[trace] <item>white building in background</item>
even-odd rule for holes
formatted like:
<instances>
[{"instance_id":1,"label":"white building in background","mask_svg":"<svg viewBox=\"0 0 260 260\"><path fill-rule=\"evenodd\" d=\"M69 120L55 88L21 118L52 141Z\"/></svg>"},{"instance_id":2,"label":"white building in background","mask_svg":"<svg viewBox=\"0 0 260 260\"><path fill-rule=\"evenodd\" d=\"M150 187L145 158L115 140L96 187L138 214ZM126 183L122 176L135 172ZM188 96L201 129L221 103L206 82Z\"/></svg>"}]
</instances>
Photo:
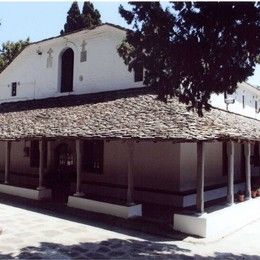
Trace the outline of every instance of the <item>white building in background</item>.
<instances>
[{"instance_id":1,"label":"white building in background","mask_svg":"<svg viewBox=\"0 0 260 260\"><path fill-rule=\"evenodd\" d=\"M68 203L69 206L123 217L138 216L142 215L142 204L166 205L169 209L195 207L200 213L204 213L204 202L210 203L226 197L230 204L234 204L234 193L240 189L245 191L247 198L251 198L251 187L258 185L260 160L259 155L260 128L259 115L260 97L259 90L246 83L241 83L233 95L212 95L211 105L218 108L208 112L201 118L174 99L166 104L155 100L155 95L142 85L143 69L139 67L131 73L117 53L117 48L125 36L125 30L117 26L105 24L90 30L85 30L29 44L0 75L0 179L3 183L0 187L1 192L33 199L49 199L59 203ZM183 217L177 214L173 224L178 230L203 236L216 233L210 212L206 218L193 216ZM257 216L250 210L259 210L259 198L250 203L245 201L243 208L244 215L239 219L239 213L235 215L237 226L226 226L221 222L223 229L231 231ZM218 219L223 220L232 214L232 209L239 210L240 205L224 211ZM251 182L251 171L255 178Z\"/></svg>"},{"instance_id":2,"label":"white building in background","mask_svg":"<svg viewBox=\"0 0 260 260\"><path fill-rule=\"evenodd\" d=\"M212 106L227 110L231 112L232 112L250 117L258 119L260 119L260 90L257 88L249 84L250 83L242 82L244 83L239 83L238 86L237 90L231 95L224 94L218 95L214 94L211 98L211 104Z\"/></svg>"}]
</instances>

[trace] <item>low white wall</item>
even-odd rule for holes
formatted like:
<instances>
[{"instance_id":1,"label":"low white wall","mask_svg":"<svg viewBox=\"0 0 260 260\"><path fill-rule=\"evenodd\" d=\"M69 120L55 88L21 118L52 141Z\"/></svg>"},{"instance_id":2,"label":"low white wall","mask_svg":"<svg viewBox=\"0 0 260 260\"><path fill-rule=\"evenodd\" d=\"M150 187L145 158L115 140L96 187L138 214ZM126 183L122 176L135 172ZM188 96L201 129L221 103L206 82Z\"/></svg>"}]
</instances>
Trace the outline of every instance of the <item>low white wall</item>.
<instances>
[{"instance_id":1,"label":"low white wall","mask_svg":"<svg viewBox=\"0 0 260 260\"><path fill-rule=\"evenodd\" d=\"M0 192L5 193L11 195L22 197L35 200L39 200L43 199L50 198L52 193L50 189L36 190L25 188L8 185L4 184L0 184Z\"/></svg>"},{"instance_id":2,"label":"low white wall","mask_svg":"<svg viewBox=\"0 0 260 260\"><path fill-rule=\"evenodd\" d=\"M128 218L136 216L142 216L142 206L141 204L133 205L127 206L129 205L121 205L104 202L83 198L73 196L69 196L67 206L82 209L88 211L112 215L123 218Z\"/></svg>"},{"instance_id":3,"label":"low white wall","mask_svg":"<svg viewBox=\"0 0 260 260\"><path fill-rule=\"evenodd\" d=\"M204 200L205 202L217 199L222 198L227 196L227 186L219 188L210 190L204 192ZM196 194L191 194L189 195L183 196L183 200L182 205L183 207L187 207L192 206L196 204ZM238 192L240 190L244 190L245 188L245 183L234 184L234 192Z\"/></svg>"},{"instance_id":4,"label":"low white wall","mask_svg":"<svg viewBox=\"0 0 260 260\"><path fill-rule=\"evenodd\" d=\"M207 213L200 216L179 214L174 214L174 229L181 232L189 234L196 235L203 237L216 239L224 236L237 230L255 220L260 218L260 197L226 207L212 207L207 209Z\"/></svg>"}]
</instances>

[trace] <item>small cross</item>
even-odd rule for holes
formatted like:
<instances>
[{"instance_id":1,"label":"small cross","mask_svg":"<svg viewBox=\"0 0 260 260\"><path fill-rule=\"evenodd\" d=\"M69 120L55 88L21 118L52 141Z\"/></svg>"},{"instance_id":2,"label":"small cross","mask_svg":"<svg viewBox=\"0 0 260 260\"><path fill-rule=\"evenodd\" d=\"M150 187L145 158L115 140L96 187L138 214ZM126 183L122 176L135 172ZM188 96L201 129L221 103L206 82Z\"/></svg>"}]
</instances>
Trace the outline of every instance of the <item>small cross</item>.
<instances>
[{"instance_id":1,"label":"small cross","mask_svg":"<svg viewBox=\"0 0 260 260\"><path fill-rule=\"evenodd\" d=\"M87 44L84 39L81 45L82 49L82 51L85 51L85 48Z\"/></svg>"},{"instance_id":2,"label":"small cross","mask_svg":"<svg viewBox=\"0 0 260 260\"><path fill-rule=\"evenodd\" d=\"M52 48L50 48L47 53L49 54L49 57L51 57L51 55L53 52Z\"/></svg>"}]
</instances>

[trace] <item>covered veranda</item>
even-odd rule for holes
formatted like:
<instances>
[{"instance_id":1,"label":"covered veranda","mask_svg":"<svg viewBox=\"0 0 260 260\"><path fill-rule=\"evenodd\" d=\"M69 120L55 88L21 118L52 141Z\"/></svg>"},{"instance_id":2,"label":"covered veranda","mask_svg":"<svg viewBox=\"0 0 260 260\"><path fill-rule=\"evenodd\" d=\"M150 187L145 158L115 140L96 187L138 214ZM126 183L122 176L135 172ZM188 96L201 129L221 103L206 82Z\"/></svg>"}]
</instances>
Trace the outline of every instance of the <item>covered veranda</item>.
<instances>
[{"instance_id":1,"label":"covered veranda","mask_svg":"<svg viewBox=\"0 0 260 260\"><path fill-rule=\"evenodd\" d=\"M228 168L227 201L228 208L233 210L234 200L234 142L243 143L244 149L246 180L245 190L247 201L236 205L241 208L245 206L249 209L259 203L259 199L254 199L251 204L251 185L250 144L259 141L260 133L259 121L214 108L209 112L204 111L204 117L199 117L195 112L187 111L185 106L174 99L166 103L155 100L157 96L139 91L133 92L117 94L115 99L111 93L93 96L87 95L37 101L27 101L16 103L4 104L0 105L0 118L2 123L0 127L0 140L5 142L5 159L4 184L0 184L0 191L20 196L36 199L45 199L51 197L51 190L46 187L44 182L46 171L52 167L51 158L53 157L52 142L56 140L69 140L74 142L76 154L76 187L73 195L69 196L68 206L127 218L142 215L142 205L135 198L134 164L133 155L136 143L148 140L155 142L170 141L174 143L192 142L197 144L197 174L196 211L189 215L174 214L174 225L175 229L185 232L203 236L207 235L206 228L210 213L206 214L204 197L205 183L205 148L205 143L212 142L227 142ZM82 190L82 144L84 140L103 140L107 141L118 140L128 145L128 163L126 175L127 179L127 190L125 200L120 201L110 200L98 200L86 197ZM10 182L10 154L12 143L23 140L39 140L39 154L38 183L36 189L13 186ZM184 229L189 227L188 222L193 226L199 220L198 231L204 230L204 234ZM47 169L44 168L45 160L47 160ZM47 149L47 159L45 158L45 149ZM249 220L248 215L243 218ZM223 212L219 215L225 216ZM256 215L245 210L252 215Z\"/></svg>"}]
</instances>

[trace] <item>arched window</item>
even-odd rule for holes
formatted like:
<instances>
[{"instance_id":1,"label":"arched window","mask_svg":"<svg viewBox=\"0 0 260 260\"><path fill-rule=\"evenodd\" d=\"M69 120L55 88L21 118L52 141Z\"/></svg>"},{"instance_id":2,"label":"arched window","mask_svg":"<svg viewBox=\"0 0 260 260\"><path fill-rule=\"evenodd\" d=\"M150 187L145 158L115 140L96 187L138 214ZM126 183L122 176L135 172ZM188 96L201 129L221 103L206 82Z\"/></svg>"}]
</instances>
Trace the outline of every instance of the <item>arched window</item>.
<instances>
[{"instance_id":1,"label":"arched window","mask_svg":"<svg viewBox=\"0 0 260 260\"><path fill-rule=\"evenodd\" d=\"M74 61L74 53L72 49L70 48L69 48L65 50L61 57L61 81L60 92L72 92L73 90L73 79Z\"/></svg>"}]
</instances>

